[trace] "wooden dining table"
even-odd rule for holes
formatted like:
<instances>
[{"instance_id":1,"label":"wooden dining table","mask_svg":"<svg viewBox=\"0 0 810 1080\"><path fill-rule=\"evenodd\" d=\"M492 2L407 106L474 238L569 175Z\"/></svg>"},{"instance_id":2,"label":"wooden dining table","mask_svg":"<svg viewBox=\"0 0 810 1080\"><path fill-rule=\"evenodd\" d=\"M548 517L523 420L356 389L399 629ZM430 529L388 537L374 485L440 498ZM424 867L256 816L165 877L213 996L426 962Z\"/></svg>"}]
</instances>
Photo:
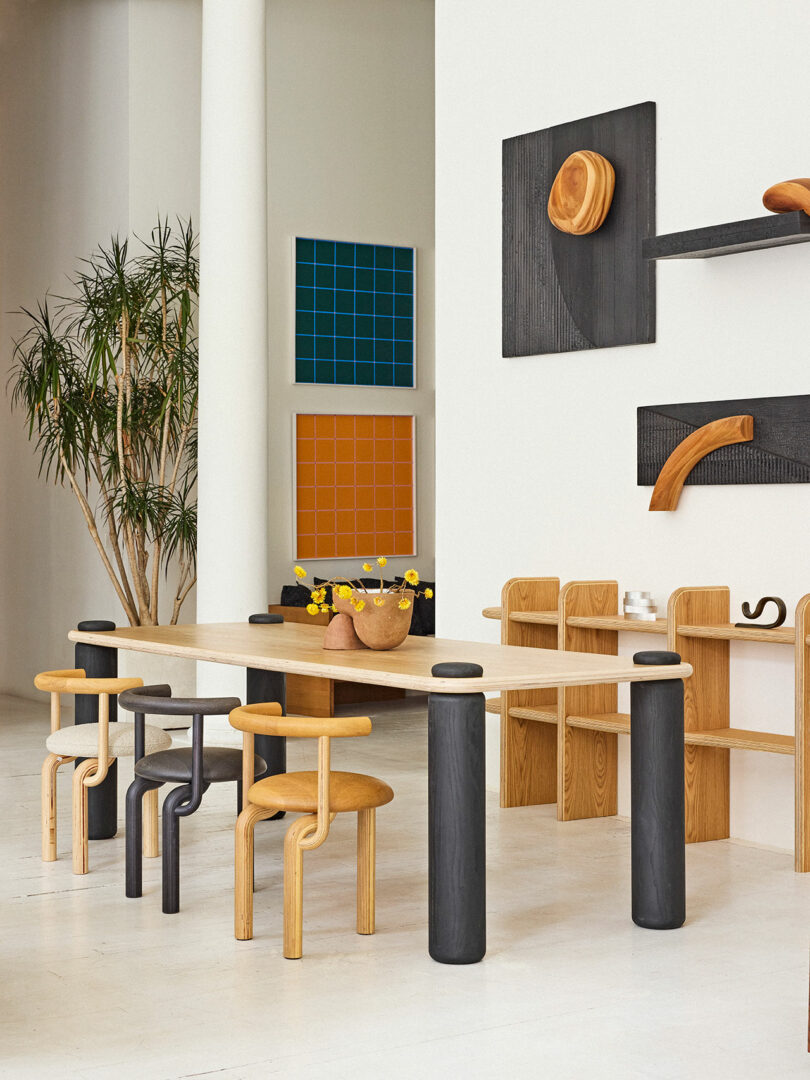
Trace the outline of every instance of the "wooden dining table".
<instances>
[{"instance_id":1,"label":"wooden dining table","mask_svg":"<svg viewBox=\"0 0 810 1080\"><path fill-rule=\"evenodd\" d=\"M668 929L683 922L683 681L692 669L672 653L643 653L635 657L589 654L438 638L408 637L400 647L388 651L323 649L324 627L284 623L280 616L259 615L244 623L112 628L107 623L82 623L68 636L76 645L76 661L91 676L110 675L120 649L247 668L247 702L284 699L284 675L295 674L395 687L428 693L429 953L436 961L453 964L477 963L485 956L486 944L485 759L485 693L537 688L631 682L631 723L633 920L645 927ZM268 772L285 771L282 740L255 749L270 763Z\"/></svg>"}]
</instances>

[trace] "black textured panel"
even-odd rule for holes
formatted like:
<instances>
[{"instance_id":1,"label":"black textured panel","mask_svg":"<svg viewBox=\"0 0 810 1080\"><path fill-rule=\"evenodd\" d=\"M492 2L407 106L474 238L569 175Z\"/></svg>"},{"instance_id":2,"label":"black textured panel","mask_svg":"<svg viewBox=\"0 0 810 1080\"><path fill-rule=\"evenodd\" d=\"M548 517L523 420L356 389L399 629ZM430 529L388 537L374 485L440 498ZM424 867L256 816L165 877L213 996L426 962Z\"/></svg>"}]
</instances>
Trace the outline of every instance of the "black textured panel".
<instances>
[{"instance_id":1,"label":"black textured panel","mask_svg":"<svg viewBox=\"0 0 810 1080\"><path fill-rule=\"evenodd\" d=\"M648 102L503 140L503 356L520 356L653 342L655 338L655 264L642 258L641 241L655 232L655 103ZM604 225L588 236L573 236L554 229L547 215L548 192L559 169L571 152L584 149L599 152L612 163L616 176L615 196Z\"/></svg>"},{"instance_id":2,"label":"black textured panel","mask_svg":"<svg viewBox=\"0 0 810 1080\"><path fill-rule=\"evenodd\" d=\"M687 477L685 483L702 485L800 483L810 483L810 395L686 403L639 407L637 415L637 482L639 486L653 486L668 456L690 433L709 422L729 416L748 414L754 416L754 436L752 441L719 448L702 459Z\"/></svg>"}]
</instances>

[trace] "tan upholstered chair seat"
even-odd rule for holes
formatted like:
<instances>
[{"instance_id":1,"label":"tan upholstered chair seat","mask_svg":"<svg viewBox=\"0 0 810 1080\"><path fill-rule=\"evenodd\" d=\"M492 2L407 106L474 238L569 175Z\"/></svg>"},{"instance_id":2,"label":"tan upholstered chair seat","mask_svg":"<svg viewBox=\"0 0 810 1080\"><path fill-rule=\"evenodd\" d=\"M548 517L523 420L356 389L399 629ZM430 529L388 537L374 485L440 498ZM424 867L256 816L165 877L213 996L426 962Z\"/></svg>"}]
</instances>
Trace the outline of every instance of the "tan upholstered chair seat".
<instances>
[{"instance_id":1,"label":"tan upholstered chair seat","mask_svg":"<svg viewBox=\"0 0 810 1080\"><path fill-rule=\"evenodd\" d=\"M99 723L89 723L64 727L52 732L46 740L46 746L50 753L71 757L98 757ZM109 751L111 757L125 757L134 755L134 740L135 724L126 722L114 722L109 724ZM146 725L145 730L145 753L168 749L171 745L171 736L161 729Z\"/></svg>"},{"instance_id":2,"label":"tan upholstered chair seat","mask_svg":"<svg viewBox=\"0 0 810 1080\"><path fill-rule=\"evenodd\" d=\"M318 809L318 771L307 771L273 775L254 783L248 791L248 802L260 807L294 812L313 813ZM362 774L332 771L330 777L329 810L334 813L351 812L379 807L393 800L394 794L390 786L379 779Z\"/></svg>"}]
</instances>

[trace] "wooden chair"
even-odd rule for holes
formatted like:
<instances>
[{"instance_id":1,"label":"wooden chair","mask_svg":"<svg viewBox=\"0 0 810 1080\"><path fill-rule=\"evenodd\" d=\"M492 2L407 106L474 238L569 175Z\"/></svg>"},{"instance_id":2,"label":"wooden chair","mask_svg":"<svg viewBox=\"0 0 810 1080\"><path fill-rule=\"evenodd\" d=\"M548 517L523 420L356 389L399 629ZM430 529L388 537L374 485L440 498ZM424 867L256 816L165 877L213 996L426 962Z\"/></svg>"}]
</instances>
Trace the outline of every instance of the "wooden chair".
<instances>
[{"instance_id":1,"label":"wooden chair","mask_svg":"<svg viewBox=\"0 0 810 1080\"><path fill-rule=\"evenodd\" d=\"M42 769L42 861L55 861L57 857L57 822L56 783L59 766L83 758L75 769L73 781L73 873L86 874L89 870L87 789L103 783L112 762L118 757L134 755L136 749L134 724L110 722L109 697L143 684L140 678L110 678L88 679L83 668L39 673L34 679L35 688L51 694L51 733L45 741L49 752ZM95 694L98 698L98 722L61 728L61 694ZM150 857L158 856L157 794L146 806L145 854ZM171 746L171 736L158 728L148 727L145 736L147 749L156 750Z\"/></svg>"},{"instance_id":2,"label":"wooden chair","mask_svg":"<svg viewBox=\"0 0 810 1080\"><path fill-rule=\"evenodd\" d=\"M234 782L241 788L243 765L240 750L204 746L204 717L228 714L240 704L239 698L173 698L170 685L141 686L120 695L119 706L135 714L135 745L142 745L146 714L159 717L192 717L192 745L153 753L138 753L134 779L126 794L127 839L126 844L126 897L142 896L141 832L141 801L156 795L158 788L166 783L178 784L165 797L162 811L163 827L162 907L165 914L179 913L179 820L196 812L210 783ZM251 764L260 774L266 771L266 763L258 756Z\"/></svg>"},{"instance_id":3,"label":"wooden chair","mask_svg":"<svg viewBox=\"0 0 810 1080\"><path fill-rule=\"evenodd\" d=\"M243 733L243 789L244 807L237 821L235 839L235 937L243 941L253 937L253 860L255 823L282 810L306 814L294 821L286 833L284 843L284 957L294 959L302 957L303 887L303 853L321 846L328 836L330 825L337 813L356 812L358 816L357 909L357 933L372 934L375 929L375 880L376 808L393 800L393 790L381 780L367 775L330 771L330 738L365 736L371 732L371 721L368 717L324 718L282 716L279 703L258 703L232 710L229 723ZM318 738L318 770L272 775L254 783L253 762L254 735Z\"/></svg>"}]
</instances>

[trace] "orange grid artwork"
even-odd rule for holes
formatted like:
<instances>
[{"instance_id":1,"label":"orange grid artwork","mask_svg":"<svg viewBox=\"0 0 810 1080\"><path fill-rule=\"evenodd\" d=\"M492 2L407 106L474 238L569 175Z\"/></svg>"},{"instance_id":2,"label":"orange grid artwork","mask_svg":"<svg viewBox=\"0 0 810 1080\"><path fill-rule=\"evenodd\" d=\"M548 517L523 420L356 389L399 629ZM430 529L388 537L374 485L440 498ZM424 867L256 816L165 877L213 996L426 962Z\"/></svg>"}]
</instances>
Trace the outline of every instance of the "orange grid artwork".
<instances>
[{"instance_id":1,"label":"orange grid artwork","mask_svg":"<svg viewBox=\"0 0 810 1080\"><path fill-rule=\"evenodd\" d=\"M296 419L296 465L297 559L415 555L414 528L414 416L297 414Z\"/></svg>"}]
</instances>

